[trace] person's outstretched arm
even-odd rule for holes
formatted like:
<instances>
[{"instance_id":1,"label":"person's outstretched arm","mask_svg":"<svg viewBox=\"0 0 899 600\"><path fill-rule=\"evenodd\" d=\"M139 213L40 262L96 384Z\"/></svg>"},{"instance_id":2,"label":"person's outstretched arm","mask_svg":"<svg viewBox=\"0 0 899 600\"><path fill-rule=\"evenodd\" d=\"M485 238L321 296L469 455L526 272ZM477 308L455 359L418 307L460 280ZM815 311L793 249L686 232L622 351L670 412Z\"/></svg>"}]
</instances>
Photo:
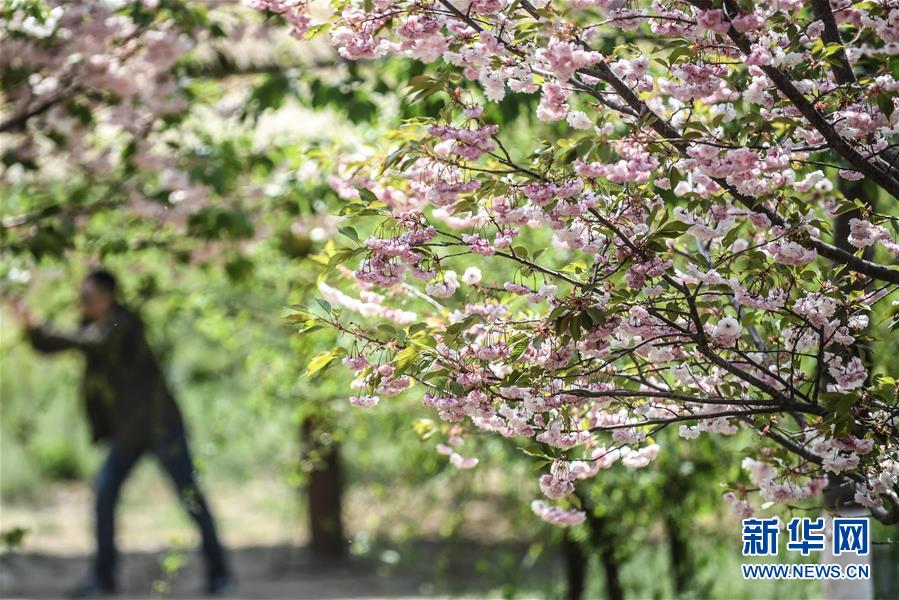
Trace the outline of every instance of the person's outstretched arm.
<instances>
[{"instance_id":1,"label":"person's outstretched arm","mask_svg":"<svg viewBox=\"0 0 899 600\"><path fill-rule=\"evenodd\" d=\"M53 353L75 348L83 351L104 352L112 348L116 340L123 337L126 324L112 318L108 318L99 323L71 332L57 330L48 325L31 326L27 330L28 339L35 350L45 353Z\"/></svg>"},{"instance_id":2,"label":"person's outstretched arm","mask_svg":"<svg viewBox=\"0 0 899 600\"><path fill-rule=\"evenodd\" d=\"M20 298L14 298L9 301L9 308L15 319L19 322L26 334L26 338L35 350L46 353L57 352L75 347L74 341L67 336L52 332L49 327L40 325L36 321L24 301Z\"/></svg>"},{"instance_id":3,"label":"person's outstretched arm","mask_svg":"<svg viewBox=\"0 0 899 600\"><path fill-rule=\"evenodd\" d=\"M69 333L54 330L46 325L38 325L28 328L26 331L27 337L32 347L36 350L43 353L54 353L78 347L77 336L77 332Z\"/></svg>"}]
</instances>

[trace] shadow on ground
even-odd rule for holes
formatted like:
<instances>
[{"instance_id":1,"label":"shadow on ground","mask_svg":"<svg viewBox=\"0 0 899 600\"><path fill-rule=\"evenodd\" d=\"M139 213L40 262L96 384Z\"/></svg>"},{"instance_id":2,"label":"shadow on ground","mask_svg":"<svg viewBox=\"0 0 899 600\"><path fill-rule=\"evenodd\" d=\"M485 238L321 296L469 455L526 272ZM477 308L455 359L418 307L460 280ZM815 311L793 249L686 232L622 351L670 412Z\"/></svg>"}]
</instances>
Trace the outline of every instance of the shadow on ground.
<instances>
[{"instance_id":1,"label":"shadow on ground","mask_svg":"<svg viewBox=\"0 0 899 600\"><path fill-rule=\"evenodd\" d=\"M487 545L474 542L415 541L399 546L374 546L367 554L336 561L318 559L306 548L286 546L247 547L231 550L231 560L239 582L234 596L242 598L334 599L339 598L404 598L455 595L501 595L512 586L526 595L541 595L548 583L561 576L559 560L555 553L536 556L524 545ZM125 553L121 558L121 579L122 595L129 598L154 597L193 598L200 596L202 589L202 563L194 550L181 555L170 552ZM91 559L83 555L57 555L11 552L0 556L0 598L58 598L88 571ZM184 557L184 565L171 572Z\"/></svg>"}]
</instances>

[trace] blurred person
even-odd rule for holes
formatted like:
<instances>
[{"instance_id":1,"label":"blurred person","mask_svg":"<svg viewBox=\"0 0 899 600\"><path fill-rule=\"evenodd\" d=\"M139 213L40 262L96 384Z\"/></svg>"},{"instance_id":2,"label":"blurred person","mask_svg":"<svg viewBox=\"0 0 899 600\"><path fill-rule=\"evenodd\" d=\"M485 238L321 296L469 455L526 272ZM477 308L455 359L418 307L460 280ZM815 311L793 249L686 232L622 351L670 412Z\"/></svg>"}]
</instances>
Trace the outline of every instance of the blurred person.
<instances>
[{"instance_id":1,"label":"blurred person","mask_svg":"<svg viewBox=\"0 0 899 600\"><path fill-rule=\"evenodd\" d=\"M31 345L40 352L53 353L70 349L80 351L87 359L80 391L94 441L108 444L108 454L96 480L95 512L96 548L93 572L71 593L72 597L84 598L111 595L117 591L116 573L115 512L122 485L140 457L148 452L154 455L170 478L182 503L199 528L206 562L206 592L219 596L230 589L232 580L212 516L197 483L182 417L164 378L159 362L148 344L140 318L117 301L117 281L107 270L94 270L82 281L79 297L80 327L72 332L59 332L48 326L36 324L27 308L19 302L13 306L14 313L25 328Z\"/></svg>"}]
</instances>

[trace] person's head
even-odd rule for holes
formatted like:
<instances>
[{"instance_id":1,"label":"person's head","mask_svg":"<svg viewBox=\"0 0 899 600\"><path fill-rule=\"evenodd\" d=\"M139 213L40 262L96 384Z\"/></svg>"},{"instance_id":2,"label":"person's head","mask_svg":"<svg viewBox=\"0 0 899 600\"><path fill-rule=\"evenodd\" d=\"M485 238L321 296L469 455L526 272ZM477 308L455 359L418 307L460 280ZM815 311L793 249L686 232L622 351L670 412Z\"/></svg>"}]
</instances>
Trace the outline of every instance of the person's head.
<instances>
[{"instance_id":1,"label":"person's head","mask_svg":"<svg viewBox=\"0 0 899 600\"><path fill-rule=\"evenodd\" d=\"M82 282L79 297L79 308L83 318L94 321L101 319L107 315L115 304L117 283L116 279L109 271L102 269L97 269L88 274Z\"/></svg>"}]
</instances>

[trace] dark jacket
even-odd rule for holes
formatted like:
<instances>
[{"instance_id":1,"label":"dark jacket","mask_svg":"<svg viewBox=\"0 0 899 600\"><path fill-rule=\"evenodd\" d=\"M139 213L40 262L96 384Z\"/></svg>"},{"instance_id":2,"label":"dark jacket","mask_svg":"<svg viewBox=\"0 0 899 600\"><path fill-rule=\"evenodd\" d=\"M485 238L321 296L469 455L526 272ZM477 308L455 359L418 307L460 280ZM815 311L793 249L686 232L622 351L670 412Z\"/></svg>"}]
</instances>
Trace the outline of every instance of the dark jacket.
<instances>
[{"instance_id":1,"label":"dark jacket","mask_svg":"<svg viewBox=\"0 0 899 600\"><path fill-rule=\"evenodd\" d=\"M28 335L32 346L38 351L51 353L75 348L85 354L86 362L81 388L81 395L88 417L94 441L111 440L130 450L143 450L182 426L181 415L166 383L158 361L145 338L143 323L136 314L117 304L108 315L100 321L83 323L74 333L62 333L43 326L30 329Z\"/></svg>"}]
</instances>

